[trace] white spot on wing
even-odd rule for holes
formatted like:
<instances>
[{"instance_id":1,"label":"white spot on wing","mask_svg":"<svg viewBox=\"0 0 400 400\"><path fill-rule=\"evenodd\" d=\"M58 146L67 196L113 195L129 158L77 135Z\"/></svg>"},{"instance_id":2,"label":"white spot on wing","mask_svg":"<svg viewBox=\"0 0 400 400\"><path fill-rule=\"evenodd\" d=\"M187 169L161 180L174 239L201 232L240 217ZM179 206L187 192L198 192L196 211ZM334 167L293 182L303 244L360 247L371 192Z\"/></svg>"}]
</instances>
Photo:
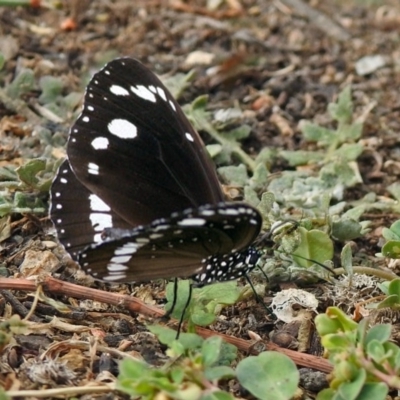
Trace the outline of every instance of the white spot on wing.
<instances>
[{"instance_id":1,"label":"white spot on wing","mask_svg":"<svg viewBox=\"0 0 400 400\"><path fill-rule=\"evenodd\" d=\"M206 222L206 220L202 218L187 218L178 222L178 225L183 226L201 226L205 224Z\"/></svg>"},{"instance_id":2,"label":"white spot on wing","mask_svg":"<svg viewBox=\"0 0 400 400\"><path fill-rule=\"evenodd\" d=\"M108 129L110 133L122 139L134 139L137 135L137 130L136 126L127 120L125 119L113 119L108 125Z\"/></svg>"},{"instance_id":3,"label":"white spot on wing","mask_svg":"<svg viewBox=\"0 0 400 400\"><path fill-rule=\"evenodd\" d=\"M113 281L122 280L126 278L126 274L120 273L122 274L116 275L108 275L103 277L102 280L109 281Z\"/></svg>"},{"instance_id":4,"label":"white spot on wing","mask_svg":"<svg viewBox=\"0 0 400 400\"><path fill-rule=\"evenodd\" d=\"M118 85L112 85L110 88L110 92L118 96L129 96L129 91L126 89Z\"/></svg>"},{"instance_id":5,"label":"white spot on wing","mask_svg":"<svg viewBox=\"0 0 400 400\"><path fill-rule=\"evenodd\" d=\"M88 168L88 173L91 174L95 175L99 175L99 166L97 164L90 162L89 161Z\"/></svg>"},{"instance_id":6,"label":"white spot on wing","mask_svg":"<svg viewBox=\"0 0 400 400\"><path fill-rule=\"evenodd\" d=\"M139 97L145 100L146 100L150 101L154 103L156 102L156 98L155 96L146 86L142 85L137 85L136 87L132 86L131 87L131 91Z\"/></svg>"},{"instance_id":7,"label":"white spot on wing","mask_svg":"<svg viewBox=\"0 0 400 400\"><path fill-rule=\"evenodd\" d=\"M129 261L131 258L131 256L126 255L122 255L120 256L116 256L112 257L110 261L111 263L115 263L116 265L125 263L129 262ZM113 264L108 264L107 268L110 272L111 271L110 266L115 265ZM120 269L125 269L128 267L122 266L120 265Z\"/></svg>"},{"instance_id":8,"label":"white spot on wing","mask_svg":"<svg viewBox=\"0 0 400 400\"><path fill-rule=\"evenodd\" d=\"M219 209L217 210L218 214L223 215L232 215L234 216L239 214L239 211L235 209L231 209L227 208L228 209Z\"/></svg>"},{"instance_id":9,"label":"white spot on wing","mask_svg":"<svg viewBox=\"0 0 400 400\"><path fill-rule=\"evenodd\" d=\"M82 121L86 123L90 121L90 120L88 116L84 116L82 119Z\"/></svg>"},{"instance_id":10,"label":"white spot on wing","mask_svg":"<svg viewBox=\"0 0 400 400\"><path fill-rule=\"evenodd\" d=\"M161 238L165 235L163 234L153 233L149 235L150 238L154 240L155 239Z\"/></svg>"},{"instance_id":11,"label":"white spot on wing","mask_svg":"<svg viewBox=\"0 0 400 400\"><path fill-rule=\"evenodd\" d=\"M193 136L189 133L185 133L186 138L190 141L193 142L194 142L194 140Z\"/></svg>"},{"instance_id":12,"label":"white spot on wing","mask_svg":"<svg viewBox=\"0 0 400 400\"><path fill-rule=\"evenodd\" d=\"M115 256L126 255L133 255L137 250L137 249L141 247L138 243L128 242L123 245L115 250L114 253Z\"/></svg>"},{"instance_id":13,"label":"white spot on wing","mask_svg":"<svg viewBox=\"0 0 400 400\"><path fill-rule=\"evenodd\" d=\"M95 194L91 194L89 195L90 205L90 209L93 211L105 212L109 212L111 210L109 206Z\"/></svg>"},{"instance_id":14,"label":"white spot on wing","mask_svg":"<svg viewBox=\"0 0 400 400\"><path fill-rule=\"evenodd\" d=\"M200 213L200 215L209 216L213 216L215 215L215 211L213 210L202 210Z\"/></svg>"},{"instance_id":15,"label":"white spot on wing","mask_svg":"<svg viewBox=\"0 0 400 400\"><path fill-rule=\"evenodd\" d=\"M98 137L94 139L93 139L91 143L92 147L96 150L100 150L107 149L109 144L109 142L107 138L105 137Z\"/></svg>"},{"instance_id":16,"label":"white spot on wing","mask_svg":"<svg viewBox=\"0 0 400 400\"><path fill-rule=\"evenodd\" d=\"M173 101L171 100L169 100L169 103L172 109L176 112L176 107Z\"/></svg>"},{"instance_id":17,"label":"white spot on wing","mask_svg":"<svg viewBox=\"0 0 400 400\"><path fill-rule=\"evenodd\" d=\"M165 101L167 101L166 93L165 92L161 87L157 87L157 90L160 97Z\"/></svg>"}]
</instances>

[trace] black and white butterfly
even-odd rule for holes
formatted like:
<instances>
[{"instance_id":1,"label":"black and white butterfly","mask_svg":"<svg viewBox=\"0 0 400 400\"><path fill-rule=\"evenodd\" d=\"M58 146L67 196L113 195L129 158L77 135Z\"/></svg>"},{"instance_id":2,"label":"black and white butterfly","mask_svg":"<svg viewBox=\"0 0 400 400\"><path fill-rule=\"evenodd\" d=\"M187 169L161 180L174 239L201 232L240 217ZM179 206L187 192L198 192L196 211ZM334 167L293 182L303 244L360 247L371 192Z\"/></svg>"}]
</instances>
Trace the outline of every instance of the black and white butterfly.
<instances>
[{"instance_id":1,"label":"black and white butterfly","mask_svg":"<svg viewBox=\"0 0 400 400\"><path fill-rule=\"evenodd\" d=\"M199 285L231 280L247 274L256 264L260 256L258 251L250 246L260 232L262 220L258 211L245 203L226 203L214 167L198 134L192 127L178 104L158 78L136 59L121 58L112 61L94 75L87 87L82 112L71 129L67 147L67 158L61 166L51 188L51 218L55 225L60 242L85 271L98 279L110 282L129 282L165 278L190 277Z\"/></svg>"}]
</instances>

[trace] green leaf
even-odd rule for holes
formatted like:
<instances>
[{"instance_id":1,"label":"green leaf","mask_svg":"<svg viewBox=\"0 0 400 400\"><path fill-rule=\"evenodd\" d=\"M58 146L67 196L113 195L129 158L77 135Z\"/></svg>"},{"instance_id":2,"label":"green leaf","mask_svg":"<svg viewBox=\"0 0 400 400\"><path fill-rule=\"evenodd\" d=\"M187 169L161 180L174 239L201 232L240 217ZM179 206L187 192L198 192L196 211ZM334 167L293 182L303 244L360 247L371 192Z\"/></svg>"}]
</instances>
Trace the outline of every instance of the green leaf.
<instances>
[{"instance_id":1,"label":"green leaf","mask_svg":"<svg viewBox=\"0 0 400 400\"><path fill-rule=\"evenodd\" d=\"M386 354L384 346L377 340L370 340L367 345L366 348L369 357L371 357L376 363L380 364L386 359L387 359L388 355Z\"/></svg>"},{"instance_id":2,"label":"green leaf","mask_svg":"<svg viewBox=\"0 0 400 400\"><path fill-rule=\"evenodd\" d=\"M209 144L211 145L207 145L206 148L208 152L211 157L211 158L215 158L218 154L220 154L222 150L222 146L219 144Z\"/></svg>"},{"instance_id":3,"label":"green leaf","mask_svg":"<svg viewBox=\"0 0 400 400\"><path fill-rule=\"evenodd\" d=\"M378 303L377 308L377 309L381 309L389 307L391 308L398 307L400 306L400 297L397 295L390 295L385 298L385 299Z\"/></svg>"},{"instance_id":4,"label":"green leaf","mask_svg":"<svg viewBox=\"0 0 400 400\"><path fill-rule=\"evenodd\" d=\"M324 348L328 350L337 352L340 351L345 351L351 347L352 342L348 334L346 333L338 333L336 334L328 334L322 337L321 339L321 343L324 347Z\"/></svg>"},{"instance_id":5,"label":"green leaf","mask_svg":"<svg viewBox=\"0 0 400 400\"><path fill-rule=\"evenodd\" d=\"M347 243L343 248L341 254L341 264L342 266L349 276L353 276L352 254L351 243Z\"/></svg>"},{"instance_id":6,"label":"green leaf","mask_svg":"<svg viewBox=\"0 0 400 400\"><path fill-rule=\"evenodd\" d=\"M35 86L35 79L33 71L30 69L22 68L18 74L7 88L7 94L14 99L19 98L23 95L33 90Z\"/></svg>"},{"instance_id":7,"label":"green leaf","mask_svg":"<svg viewBox=\"0 0 400 400\"><path fill-rule=\"evenodd\" d=\"M341 330L345 332L347 331L349 332L357 330L358 324L355 322L350 318L341 310L337 307L328 307L326 311L326 315L332 319L337 321L339 322L341 326Z\"/></svg>"},{"instance_id":8,"label":"green leaf","mask_svg":"<svg viewBox=\"0 0 400 400\"><path fill-rule=\"evenodd\" d=\"M324 153L316 151L305 151L301 150L291 151L282 150L279 154L285 159L286 159L290 166L309 165L316 164L324 159Z\"/></svg>"},{"instance_id":9,"label":"green leaf","mask_svg":"<svg viewBox=\"0 0 400 400\"><path fill-rule=\"evenodd\" d=\"M391 295L396 295L400 297L400 280L398 277L397 279L393 279L389 284L388 289L388 294Z\"/></svg>"},{"instance_id":10,"label":"green leaf","mask_svg":"<svg viewBox=\"0 0 400 400\"><path fill-rule=\"evenodd\" d=\"M62 98L61 102L69 111L75 110L80 103L82 99L82 93L74 92L70 92L70 93Z\"/></svg>"},{"instance_id":11,"label":"green leaf","mask_svg":"<svg viewBox=\"0 0 400 400\"><path fill-rule=\"evenodd\" d=\"M37 174L42 171L46 169L46 161L43 159L32 159L16 169L19 179L26 184L31 187L36 188L39 181Z\"/></svg>"},{"instance_id":12,"label":"green leaf","mask_svg":"<svg viewBox=\"0 0 400 400\"><path fill-rule=\"evenodd\" d=\"M385 281L377 284L379 289L385 294L388 295L389 293L389 287L390 281Z\"/></svg>"},{"instance_id":13,"label":"green leaf","mask_svg":"<svg viewBox=\"0 0 400 400\"><path fill-rule=\"evenodd\" d=\"M216 284L204 286L203 288L198 288L194 289L194 296L197 297L197 301L209 301L213 300L220 304L231 305L235 303L239 299L240 292L235 281L229 281L231 282L216 283Z\"/></svg>"},{"instance_id":14,"label":"green leaf","mask_svg":"<svg viewBox=\"0 0 400 400\"><path fill-rule=\"evenodd\" d=\"M288 400L292 398L296 391L299 381L299 373L293 361L283 354L272 352L264 352L257 356L251 356L244 359L238 364L236 371L237 377L241 385L257 398L261 400Z\"/></svg>"},{"instance_id":15,"label":"green leaf","mask_svg":"<svg viewBox=\"0 0 400 400\"><path fill-rule=\"evenodd\" d=\"M333 119L337 120L338 122L345 123L350 123L352 119L353 113L353 103L351 97L351 88L352 87L348 86L339 94L338 98L337 103L330 103L328 106L328 111Z\"/></svg>"},{"instance_id":16,"label":"green leaf","mask_svg":"<svg viewBox=\"0 0 400 400\"><path fill-rule=\"evenodd\" d=\"M349 160L355 160L361 153L364 147L360 144L345 144L344 142L351 141L355 141L359 139L362 134L363 124L359 123L353 123L351 124L341 124L338 129L337 133L338 139L340 143L344 143L340 148L343 149L343 157Z\"/></svg>"},{"instance_id":17,"label":"green leaf","mask_svg":"<svg viewBox=\"0 0 400 400\"><path fill-rule=\"evenodd\" d=\"M259 208L262 214L266 215L270 213L273 207L275 201L275 197L273 193L269 192L264 192L261 197L261 202L260 200Z\"/></svg>"},{"instance_id":18,"label":"green leaf","mask_svg":"<svg viewBox=\"0 0 400 400\"><path fill-rule=\"evenodd\" d=\"M400 349L395 343L389 342L383 343L385 351L387 354L391 354L390 359L390 364L394 370L394 373L398 376L399 376L400 366Z\"/></svg>"},{"instance_id":19,"label":"green leaf","mask_svg":"<svg viewBox=\"0 0 400 400\"><path fill-rule=\"evenodd\" d=\"M349 161L354 161L361 155L364 150L364 146L363 146L359 144L351 144L345 143L337 149L334 153L335 155L340 157L344 160ZM350 133L353 134L353 132Z\"/></svg>"},{"instance_id":20,"label":"green leaf","mask_svg":"<svg viewBox=\"0 0 400 400\"><path fill-rule=\"evenodd\" d=\"M187 304L188 299L191 294L190 284L191 286L190 280L180 280L176 283L177 285L177 293L174 292L175 288L175 282L169 282L166 288L166 295L167 303L165 307L167 311L170 309L176 300L175 306L171 315L173 318L180 319L184 311Z\"/></svg>"},{"instance_id":21,"label":"green leaf","mask_svg":"<svg viewBox=\"0 0 400 400\"><path fill-rule=\"evenodd\" d=\"M335 131L331 130L309 122L303 122L300 126L301 132L302 130L303 135L306 140L316 142L321 145L329 146L336 141Z\"/></svg>"},{"instance_id":22,"label":"green leaf","mask_svg":"<svg viewBox=\"0 0 400 400\"><path fill-rule=\"evenodd\" d=\"M238 186L242 187L248 182L249 178L247 172L246 166L243 163L238 166L229 166L217 168L219 173L225 182L229 184Z\"/></svg>"},{"instance_id":23,"label":"green leaf","mask_svg":"<svg viewBox=\"0 0 400 400\"><path fill-rule=\"evenodd\" d=\"M190 319L195 325L202 326L207 326L213 323L216 319L215 309L218 303L214 301L210 301L206 306L202 305L199 308L197 305L193 305L191 314L190 315ZM208 312L209 307L212 309Z\"/></svg>"},{"instance_id":24,"label":"green leaf","mask_svg":"<svg viewBox=\"0 0 400 400\"><path fill-rule=\"evenodd\" d=\"M360 173L358 169L357 163L353 162L346 162L342 159L338 159L333 162L328 163L322 167L319 173L320 179L331 187L337 191L336 187L340 189L340 186L348 187L352 187L357 184L362 183L362 179ZM342 195L336 197L341 201Z\"/></svg>"},{"instance_id":25,"label":"green leaf","mask_svg":"<svg viewBox=\"0 0 400 400\"><path fill-rule=\"evenodd\" d=\"M332 223L332 237L340 241L345 241L354 239L360 237L362 228L361 224L357 221L349 219L342 219Z\"/></svg>"},{"instance_id":26,"label":"green leaf","mask_svg":"<svg viewBox=\"0 0 400 400\"><path fill-rule=\"evenodd\" d=\"M251 127L248 125L244 124L224 134L225 135L230 139L238 140L242 140L246 138L250 135L251 131Z\"/></svg>"},{"instance_id":27,"label":"green leaf","mask_svg":"<svg viewBox=\"0 0 400 400\"><path fill-rule=\"evenodd\" d=\"M127 359L123 359L119 364L119 377L123 379L126 378L134 380L139 379L151 368L144 362L139 360Z\"/></svg>"},{"instance_id":28,"label":"green leaf","mask_svg":"<svg viewBox=\"0 0 400 400\"><path fill-rule=\"evenodd\" d=\"M367 382L363 387L356 400L385 400L387 395L389 391L388 387L385 383L379 382Z\"/></svg>"},{"instance_id":29,"label":"green leaf","mask_svg":"<svg viewBox=\"0 0 400 400\"><path fill-rule=\"evenodd\" d=\"M236 398L232 395L228 393L221 391L215 391L215 392L204 394L201 396L199 400L235 400Z\"/></svg>"},{"instance_id":30,"label":"green leaf","mask_svg":"<svg viewBox=\"0 0 400 400\"><path fill-rule=\"evenodd\" d=\"M216 363L219 358L220 352L221 352L222 340L221 338L217 336L213 336L205 340L202 345L202 350L203 362L205 366L211 366Z\"/></svg>"},{"instance_id":31,"label":"green leaf","mask_svg":"<svg viewBox=\"0 0 400 400\"><path fill-rule=\"evenodd\" d=\"M38 99L41 104L45 104L55 102L59 97L62 93L64 86L63 80L59 77L48 76L44 76L40 78L39 85L42 90L42 92Z\"/></svg>"},{"instance_id":32,"label":"green leaf","mask_svg":"<svg viewBox=\"0 0 400 400\"><path fill-rule=\"evenodd\" d=\"M328 315L324 314L321 314L317 315L314 322L315 322L316 328L320 336L323 337L330 334L335 334L340 331L342 327L340 322L339 320L330 318Z\"/></svg>"},{"instance_id":33,"label":"green leaf","mask_svg":"<svg viewBox=\"0 0 400 400\"><path fill-rule=\"evenodd\" d=\"M317 394L316 400L333 400L334 398L335 392L333 389L329 388L328 389L324 389Z\"/></svg>"},{"instance_id":34,"label":"green leaf","mask_svg":"<svg viewBox=\"0 0 400 400\"><path fill-rule=\"evenodd\" d=\"M213 367L210 367L205 370L205 376L207 380L213 381L217 381L223 379L230 379L235 377L235 373L233 369L229 367L225 366L217 366Z\"/></svg>"},{"instance_id":35,"label":"green leaf","mask_svg":"<svg viewBox=\"0 0 400 400\"><path fill-rule=\"evenodd\" d=\"M245 187L244 185L244 198L246 202L254 207L257 207L260 202L259 198L256 191L252 188L246 185Z\"/></svg>"},{"instance_id":36,"label":"green leaf","mask_svg":"<svg viewBox=\"0 0 400 400\"><path fill-rule=\"evenodd\" d=\"M150 330L149 331L155 334L160 342L170 347L171 347L176 340L176 336L177 332L169 328L158 325L151 325L146 327ZM202 338L196 334L190 333L182 333L181 331L178 341L183 348L187 350L199 349L203 342Z\"/></svg>"},{"instance_id":37,"label":"green leaf","mask_svg":"<svg viewBox=\"0 0 400 400\"><path fill-rule=\"evenodd\" d=\"M253 175L251 178L251 187L255 189L264 189L268 181L269 173L269 172L264 164L261 163L257 164L257 165Z\"/></svg>"},{"instance_id":38,"label":"green leaf","mask_svg":"<svg viewBox=\"0 0 400 400\"><path fill-rule=\"evenodd\" d=\"M340 385L338 389L338 392L344 399L349 400L356 400L361 392L366 380L366 372L364 369L360 369L358 372L356 379L351 382L345 382Z\"/></svg>"},{"instance_id":39,"label":"green leaf","mask_svg":"<svg viewBox=\"0 0 400 400\"><path fill-rule=\"evenodd\" d=\"M399 259L400 257L400 241L398 240L390 240L384 244L382 248L382 252L383 256L394 259Z\"/></svg>"},{"instance_id":40,"label":"green leaf","mask_svg":"<svg viewBox=\"0 0 400 400\"><path fill-rule=\"evenodd\" d=\"M400 201L400 183L395 182L387 187L386 190L398 201Z\"/></svg>"},{"instance_id":41,"label":"green leaf","mask_svg":"<svg viewBox=\"0 0 400 400\"><path fill-rule=\"evenodd\" d=\"M391 325L387 324L380 324L374 326L370 328L366 335L365 343L368 344L372 341L376 341L382 344L390 339L391 333Z\"/></svg>"},{"instance_id":42,"label":"green leaf","mask_svg":"<svg viewBox=\"0 0 400 400\"><path fill-rule=\"evenodd\" d=\"M400 240L400 220L396 220L390 227L390 229L384 228L382 232L384 237L389 240ZM387 237L385 234L386 232L388 235Z\"/></svg>"},{"instance_id":43,"label":"green leaf","mask_svg":"<svg viewBox=\"0 0 400 400\"><path fill-rule=\"evenodd\" d=\"M179 99L187 88L189 88L196 75L193 70L185 74L181 73L174 74L174 75L168 78L163 80L163 82L167 88L168 88L172 95L174 99Z\"/></svg>"},{"instance_id":44,"label":"green leaf","mask_svg":"<svg viewBox=\"0 0 400 400\"><path fill-rule=\"evenodd\" d=\"M314 261L322 263L333 258L333 245L332 241L326 233L319 230L313 230L307 231L304 227L299 227L298 230L301 236L300 244L293 255L299 265L305 268L312 266ZM304 258L296 257L296 255L303 257ZM306 259L311 261L304 260Z\"/></svg>"},{"instance_id":45,"label":"green leaf","mask_svg":"<svg viewBox=\"0 0 400 400\"><path fill-rule=\"evenodd\" d=\"M148 365L141 361L137 360L127 359L123 359L119 365L119 374L118 379L116 385L117 390L119 390L132 396L149 395L153 390L147 381L151 372Z\"/></svg>"}]
</instances>

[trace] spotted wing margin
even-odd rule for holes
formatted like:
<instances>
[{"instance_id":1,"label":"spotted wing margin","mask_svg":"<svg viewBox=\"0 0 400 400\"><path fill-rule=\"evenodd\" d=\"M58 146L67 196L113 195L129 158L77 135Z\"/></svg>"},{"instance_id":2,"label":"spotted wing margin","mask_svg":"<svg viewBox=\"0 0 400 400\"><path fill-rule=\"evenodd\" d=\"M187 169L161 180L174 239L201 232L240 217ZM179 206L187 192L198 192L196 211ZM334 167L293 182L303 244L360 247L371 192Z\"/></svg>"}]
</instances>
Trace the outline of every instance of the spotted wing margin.
<instances>
[{"instance_id":1,"label":"spotted wing margin","mask_svg":"<svg viewBox=\"0 0 400 400\"><path fill-rule=\"evenodd\" d=\"M114 232L109 234L113 239L91 246L83 251L78 261L86 272L101 280L116 282L127 282L149 280L161 278L186 277L201 273L207 264L207 258L211 256L224 257L247 247L258 235L261 225L261 218L258 212L248 205L237 203L224 203L213 207L209 206L187 211L174 215L169 219L155 220L151 225L121 232Z\"/></svg>"},{"instance_id":2,"label":"spotted wing margin","mask_svg":"<svg viewBox=\"0 0 400 400\"><path fill-rule=\"evenodd\" d=\"M61 165L51 187L51 194L50 217L57 231L57 235L59 239L72 258L77 259L77 255L81 250L94 243L101 241L101 233L105 228L111 228L128 229L132 227L114 213L99 199L77 180L70 167L67 159Z\"/></svg>"},{"instance_id":3,"label":"spotted wing margin","mask_svg":"<svg viewBox=\"0 0 400 400\"><path fill-rule=\"evenodd\" d=\"M78 179L91 191L96 194L118 214L132 225L147 224L158 218L166 217L175 211L207 204L215 204L223 200L223 196L214 167L199 136L187 119L179 105L158 78L137 60L126 58L121 58L111 62L94 75L87 88L82 112L71 130L67 150L71 166Z\"/></svg>"}]
</instances>

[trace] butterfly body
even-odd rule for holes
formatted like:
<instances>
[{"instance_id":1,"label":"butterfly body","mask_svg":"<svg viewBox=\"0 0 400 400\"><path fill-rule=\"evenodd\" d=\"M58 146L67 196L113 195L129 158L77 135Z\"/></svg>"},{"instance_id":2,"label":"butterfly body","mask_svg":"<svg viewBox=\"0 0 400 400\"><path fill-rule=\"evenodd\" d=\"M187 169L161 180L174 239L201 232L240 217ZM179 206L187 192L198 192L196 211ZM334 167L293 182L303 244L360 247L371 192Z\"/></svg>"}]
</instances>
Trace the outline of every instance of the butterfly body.
<instances>
[{"instance_id":1,"label":"butterfly body","mask_svg":"<svg viewBox=\"0 0 400 400\"><path fill-rule=\"evenodd\" d=\"M96 278L111 282L128 282L160 278L191 277L199 285L238 278L254 267L259 255L255 249L249 247L259 233L262 221L257 209L242 203L226 203L213 165L199 136L188 121L179 105L156 76L135 59L121 58L109 63L93 77L87 88L82 112L71 129L67 147L68 158L61 166L52 186L51 195L51 217L56 227L59 239L69 253L85 270Z\"/></svg>"}]
</instances>

